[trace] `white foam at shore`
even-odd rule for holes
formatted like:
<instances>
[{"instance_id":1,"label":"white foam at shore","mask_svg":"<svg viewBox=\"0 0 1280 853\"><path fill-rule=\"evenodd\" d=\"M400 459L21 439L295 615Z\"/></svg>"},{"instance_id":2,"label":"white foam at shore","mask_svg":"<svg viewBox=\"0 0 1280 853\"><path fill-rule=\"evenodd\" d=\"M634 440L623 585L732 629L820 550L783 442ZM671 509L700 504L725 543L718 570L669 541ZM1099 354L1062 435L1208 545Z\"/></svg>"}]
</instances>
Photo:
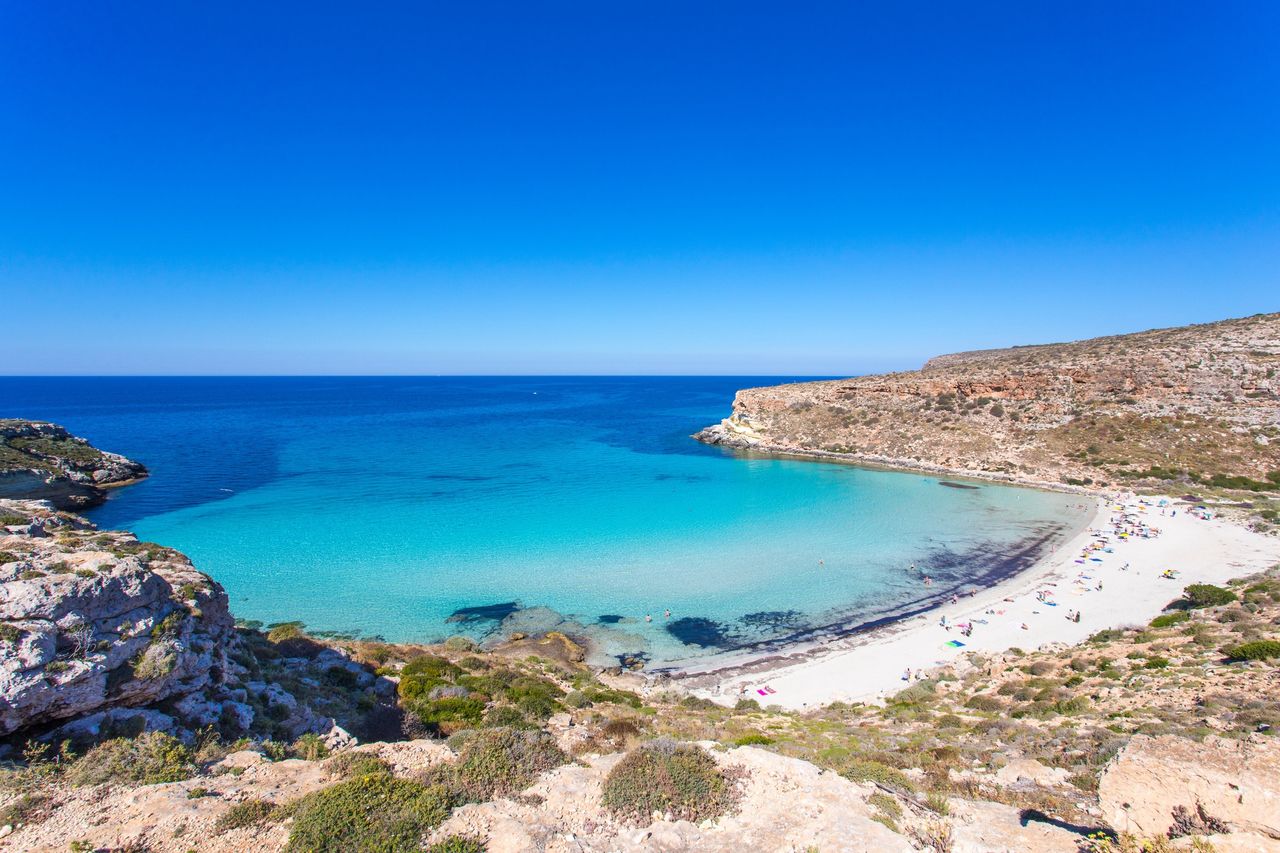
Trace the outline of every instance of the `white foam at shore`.
<instances>
[{"instance_id":1,"label":"white foam at shore","mask_svg":"<svg viewBox=\"0 0 1280 853\"><path fill-rule=\"evenodd\" d=\"M1148 497L1144 508L1136 497L1123 504L1162 532L1158 537L1108 541L1113 553L1095 553L1103 562L1076 562L1100 529L1109 533L1114 502L1099 500L1096 515L1087 528L1027 571L954 604L946 604L923 615L866 634L840 639L791 659L780 659L765 672L727 674L716 686L692 691L715 700L732 702L741 695L792 710L840 701L879 701L909 685L903 679L904 670L923 671L952 663L968 652L1001 652L1015 647L1030 650L1049 644L1077 644L1101 629L1146 624L1193 582L1223 584L1229 579L1263 570L1280 562L1280 538L1266 536L1221 519L1203 520L1186 513L1187 504L1171 506L1178 515L1160 515L1159 497ZM949 624L974 621L973 635L965 637L955 628L947 632L939 623L944 614ZM1057 607L1037 600L1037 590L1053 590ZM1175 581L1160 577L1167 568L1179 572ZM1072 609L1082 613L1078 624L1065 618ZM961 649L945 646L952 639L966 644ZM763 696L758 691L767 687L774 691ZM1075 583L1082 572L1089 580Z\"/></svg>"}]
</instances>

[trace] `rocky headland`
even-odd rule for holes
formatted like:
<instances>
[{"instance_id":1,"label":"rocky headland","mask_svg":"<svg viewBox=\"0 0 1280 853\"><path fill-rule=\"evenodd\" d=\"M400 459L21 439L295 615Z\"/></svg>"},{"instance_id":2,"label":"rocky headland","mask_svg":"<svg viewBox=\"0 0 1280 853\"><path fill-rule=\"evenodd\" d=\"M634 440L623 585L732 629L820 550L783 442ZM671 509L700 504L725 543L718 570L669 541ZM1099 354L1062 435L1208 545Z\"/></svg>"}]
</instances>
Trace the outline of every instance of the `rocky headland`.
<instances>
[{"instance_id":1,"label":"rocky headland","mask_svg":"<svg viewBox=\"0 0 1280 853\"><path fill-rule=\"evenodd\" d=\"M741 390L734 399L731 417L695 436L704 442L774 453L796 453L954 475L1049 485L1087 487L1145 487L1188 490L1229 489L1268 493L1280 487L1280 313L1073 342L951 354L930 359L920 370Z\"/></svg>"},{"instance_id":2,"label":"rocky headland","mask_svg":"<svg viewBox=\"0 0 1280 853\"><path fill-rule=\"evenodd\" d=\"M129 484L148 475L145 466L120 455L99 450L59 425L19 419L0 419L0 498L18 498L47 500L57 509L80 510L101 504L106 498L106 489Z\"/></svg>"}]
</instances>

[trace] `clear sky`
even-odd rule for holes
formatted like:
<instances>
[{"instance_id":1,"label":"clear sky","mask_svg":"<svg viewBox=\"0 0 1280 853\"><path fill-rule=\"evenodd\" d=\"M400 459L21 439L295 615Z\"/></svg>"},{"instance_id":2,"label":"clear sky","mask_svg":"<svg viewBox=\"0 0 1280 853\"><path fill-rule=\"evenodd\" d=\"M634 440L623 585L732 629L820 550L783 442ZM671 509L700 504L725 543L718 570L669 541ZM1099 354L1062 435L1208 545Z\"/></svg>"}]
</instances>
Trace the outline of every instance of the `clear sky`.
<instances>
[{"instance_id":1,"label":"clear sky","mask_svg":"<svg viewBox=\"0 0 1280 853\"><path fill-rule=\"evenodd\" d=\"M656 373L847 374L914 365L937 352L1082 337L1280 310L1280 3L1263 2L625 2L400 3L0 2L0 373Z\"/></svg>"}]
</instances>

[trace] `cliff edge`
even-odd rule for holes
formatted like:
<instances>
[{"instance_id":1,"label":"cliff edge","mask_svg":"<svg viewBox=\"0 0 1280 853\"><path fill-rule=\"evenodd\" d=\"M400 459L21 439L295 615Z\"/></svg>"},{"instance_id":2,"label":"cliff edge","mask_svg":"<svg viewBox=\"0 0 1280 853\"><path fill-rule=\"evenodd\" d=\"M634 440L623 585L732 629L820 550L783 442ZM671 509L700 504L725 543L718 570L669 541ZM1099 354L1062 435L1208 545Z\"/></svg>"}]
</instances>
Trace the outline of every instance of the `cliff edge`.
<instances>
[{"instance_id":1,"label":"cliff edge","mask_svg":"<svg viewBox=\"0 0 1280 853\"><path fill-rule=\"evenodd\" d=\"M148 475L146 467L123 456L99 450L57 424L17 419L0 419L0 498L49 500L59 510L77 510L99 505L105 500L107 488L128 484Z\"/></svg>"},{"instance_id":2,"label":"cliff edge","mask_svg":"<svg viewBox=\"0 0 1280 853\"><path fill-rule=\"evenodd\" d=\"M742 390L734 397L732 416L694 436L707 443L774 452L827 454L855 461L997 479L1083 486L1131 485L1151 481L1176 481L1186 488L1219 487L1269 492L1280 488L1280 314L1274 314L1073 342L960 353L930 359L921 370Z\"/></svg>"}]
</instances>

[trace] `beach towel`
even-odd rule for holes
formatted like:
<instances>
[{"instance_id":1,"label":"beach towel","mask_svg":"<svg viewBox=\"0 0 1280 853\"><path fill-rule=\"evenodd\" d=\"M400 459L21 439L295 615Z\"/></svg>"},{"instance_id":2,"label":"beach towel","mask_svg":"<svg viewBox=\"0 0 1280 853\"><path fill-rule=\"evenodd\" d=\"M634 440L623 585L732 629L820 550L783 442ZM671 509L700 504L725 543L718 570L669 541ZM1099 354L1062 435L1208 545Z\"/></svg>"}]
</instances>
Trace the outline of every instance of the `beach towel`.
<instances>
[{"instance_id":1,"label":"beach towel","mask_svg":"<svg viewBox=\"0 0 1280 853\"><path fill-rule=\"evenodd\" d=\"M955 648L960 648L965 646L965 643L961 642L957 640L952 640L943 644L944 647Z\"/></svg>"}]
</instances>

